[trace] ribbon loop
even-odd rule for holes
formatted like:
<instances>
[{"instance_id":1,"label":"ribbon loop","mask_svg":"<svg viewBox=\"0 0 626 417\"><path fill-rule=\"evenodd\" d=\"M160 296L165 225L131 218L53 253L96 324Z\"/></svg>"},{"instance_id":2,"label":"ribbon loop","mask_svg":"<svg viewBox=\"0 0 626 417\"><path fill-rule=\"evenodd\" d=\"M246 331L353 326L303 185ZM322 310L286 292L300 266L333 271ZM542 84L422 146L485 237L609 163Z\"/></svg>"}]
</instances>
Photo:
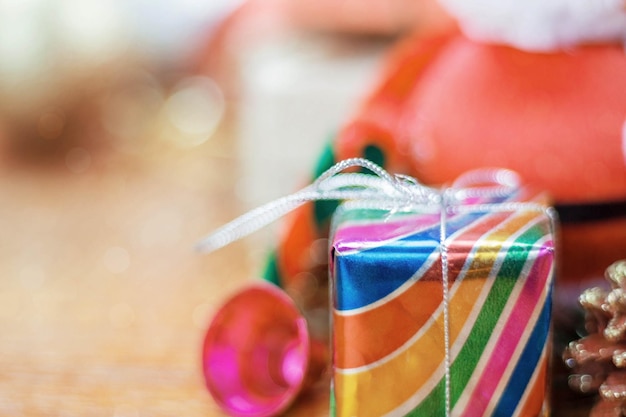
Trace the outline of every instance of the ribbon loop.
<instances>
[{"instance_id":1,"label":"ribbon loop","mask_svg":"<svg viewBox=\"0 0 626 417\"><path fill-rule=\"evenodd\" d=\"M379 166L368 160L360 158L354 158L339 162L319 176L312 184L293 194L278 199L252 210L221 227L198 243L196 247L203 252L211 252L229 244L269 224L308 201L327 200L382 200L402 202L427 202L425 196L436 192L416 182L411 183L393 176ZM346 170L355 167L360 167L371 171L374 175L358 173L341 173Z\"/></svg>"},{"instance_id":2,"label":"ribbon loop","mask_svg":"<svg viewBox=\"0 0 626 417\"><path fill-rule=\"evenodd\" d=\"M469 171L458 177L453 183L451 189L457 199L462 200L474 197L501 197L510 193L512 189L516 189L521 187L521 180L518 174L512 170L497 168L486 168Z\"/></svg>"},{"instance_id":3,"label":"ribbon loop","mask_svg":"<svg viewBox=\"0 0 626 417\"><path fill-rule=\"evenodd\" d=\"M519 186L520 180L513 171L498 169L472 171L456 180L450 189L442 191L423 185L414 178L400 174L392 175L377 164L362 158L351 158L339 162L323 173L310 185L293 194L278 199L252 210L219 228L196 245L197 249L202 252L212 252L254 232L269 224L309 201L328 200L343 200L378 201L399 206L412 206L419 205L440 206L445 192L447 204L452 204L471 197L492 197L504 195ZM374 175L359 173L344 173L343 171L356 167L367 169Z\"/></svg>"}]
</instances>

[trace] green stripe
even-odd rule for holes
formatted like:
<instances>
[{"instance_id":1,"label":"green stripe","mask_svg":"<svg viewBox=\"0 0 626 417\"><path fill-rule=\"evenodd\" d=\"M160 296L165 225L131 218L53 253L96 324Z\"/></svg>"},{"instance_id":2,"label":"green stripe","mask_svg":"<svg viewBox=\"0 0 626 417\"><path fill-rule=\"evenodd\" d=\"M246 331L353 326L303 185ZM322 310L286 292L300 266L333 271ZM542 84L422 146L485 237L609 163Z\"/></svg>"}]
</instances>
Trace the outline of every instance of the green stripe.
<instances>
[{"instance_id":1,"label":"green stripe","mask_svg":"<svg viewBox=\"0 0 626 417\"><path fill-rule=\"evenodd\" d=\"M513 243L507 254L473 328L467 340L450 369L451 381L451 409L455 405L462 393L475 369L498 320L521 273L534 243L545 235L543 228L535 226L524 233ZM442 379L426 398L406 416L418 417L433 416L439 417L445 413L445 379Z\"/></svg>"}]
</instances>

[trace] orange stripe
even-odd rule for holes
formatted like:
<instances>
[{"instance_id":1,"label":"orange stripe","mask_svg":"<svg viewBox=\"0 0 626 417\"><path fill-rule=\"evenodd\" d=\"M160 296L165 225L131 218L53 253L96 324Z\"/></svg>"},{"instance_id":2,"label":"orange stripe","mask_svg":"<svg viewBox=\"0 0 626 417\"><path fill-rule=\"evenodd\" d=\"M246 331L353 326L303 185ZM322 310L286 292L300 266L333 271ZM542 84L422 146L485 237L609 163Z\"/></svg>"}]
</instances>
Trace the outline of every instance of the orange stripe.
<instances>
[{"instance_id":1,"label":"orange stripe","mask_svg":"<svg viewBox=\"0 0 626 417\"><path fill-rule=\"evenodd\" d=\"M333 324L335 335L335 366L342 369L351 368L357 368L379 360L396 350L409 340L429 319L442 302L442 286L441 281L420 281L407 289L402 295L378 308L373 309L354 316L344 316L335 314ZM441 264L437 262L426 274L432 276L441 277Z\"/></svg>"},{"instance_id":2,"label":"orange stripe","mask_svg":"<svg viewBox=\"0 0 626 417\"><path fill-rule=\"evenodd\" d=\"M441 264L438 260L423 274L423 278L406 289L402 294L375 308L353 315L342 315L335 312L333 324L335 335L341 337L335 337L335 366L342 369L357 368L379 360L395 351L407 342L425 324L442 302ZM455 242L449 253L449 279L452 284L462 269L471 248L466 243L473 245L487 230L491 230L508 217L511 213L499 213L486 217L482 222L477 222L469 229L455 238ZM488 274L492 264L482 266L474 260L470 269L472 274Z\"/></svg>"},{"instance_id":3,"label":"orange stripe","mask_svg":"<svg viewBox=\"0 0 626 417\"><path fill-rule=\"evenodd\" d=\"M425 385L437 371L444 359L443 315L439 313L434 322L415 343L385 364L354 374L343 374L337 371L334 376L338 416L348 416L357 415L365 417L373 417L383 415L400 405ZM467 311L466 305L476 298L488 281L484 280L463 280L451 301L450 308L456 311ZM457 320L450 323L450 334L452 342L456 340L465 321Z\"/></svg>"}]
</instances>

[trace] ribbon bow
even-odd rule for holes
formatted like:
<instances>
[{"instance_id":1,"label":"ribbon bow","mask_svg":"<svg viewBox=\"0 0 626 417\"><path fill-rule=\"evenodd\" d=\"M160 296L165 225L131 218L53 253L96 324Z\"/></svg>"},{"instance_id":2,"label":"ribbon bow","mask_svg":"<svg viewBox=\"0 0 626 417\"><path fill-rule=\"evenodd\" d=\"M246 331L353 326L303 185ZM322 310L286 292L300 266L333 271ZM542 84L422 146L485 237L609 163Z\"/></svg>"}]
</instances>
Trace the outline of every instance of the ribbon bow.
<instances>
[{"instance_id":1,"label":"ribbon bow","mask_svg":"<svg viewBox=\"0 0 626 417\"><path fill-rule=\"evenodd\" d=\"M393 175L371 161L361 158L353 158L344 160L336 164L322 174L310 185L293 194L278 199L250 211L219 228L199 242L196 246L201 252L208 253L223 247L262 228L309 201L328 200L349 200L368 201L390 207L441 206L444 201L446 205L454 205L471 197L494 197L506 195L520 186L519 177L513 171L502 169L487 169L472 171L458 178L450 188L441 190L423 185L413 178L405 175ZM374 175L359 173L342 173L353 166L370 170Z\"/></svg>"}]
</instances>

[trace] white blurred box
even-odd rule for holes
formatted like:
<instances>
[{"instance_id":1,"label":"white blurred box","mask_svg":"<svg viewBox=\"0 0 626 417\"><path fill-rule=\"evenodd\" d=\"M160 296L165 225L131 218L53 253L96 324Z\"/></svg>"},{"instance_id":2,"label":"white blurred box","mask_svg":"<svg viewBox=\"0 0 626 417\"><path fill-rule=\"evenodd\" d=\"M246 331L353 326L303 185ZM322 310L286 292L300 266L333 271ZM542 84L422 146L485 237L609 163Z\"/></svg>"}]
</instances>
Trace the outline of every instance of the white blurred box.
<instances>
[{"instance_id":1,"label":"white blurred box","mask_svg":"<svg viewBox=\"0 0 626 417\"><path fill-rule=\"evenodd\" d=\"M260 45L240 57L241 87L237 125L239 154L242 164L241 178L237 192L246 206L253 207L297 190L309 181L316 162L324 146L358 109L359 104L377 82L382 59L389 43L385 40L335 37L331 36L297 34Z\"/></svg>"}]
</instances>

